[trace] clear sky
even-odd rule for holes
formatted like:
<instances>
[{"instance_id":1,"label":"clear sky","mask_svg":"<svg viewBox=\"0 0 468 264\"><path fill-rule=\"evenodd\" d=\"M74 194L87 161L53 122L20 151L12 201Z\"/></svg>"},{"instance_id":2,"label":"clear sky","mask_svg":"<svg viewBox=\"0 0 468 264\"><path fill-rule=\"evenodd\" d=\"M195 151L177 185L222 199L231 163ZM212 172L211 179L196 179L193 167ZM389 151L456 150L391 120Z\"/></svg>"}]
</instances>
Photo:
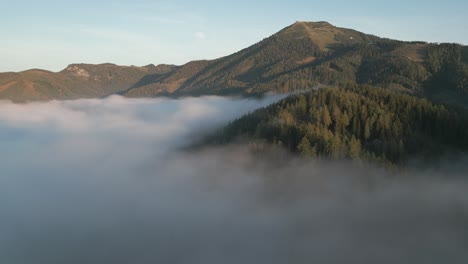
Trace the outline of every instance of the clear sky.
<instances>
[{"instance_id":1,"label":"clear sky","mask_svg":"<svg viewBox=\"0 0 468 264\"><path fill-rule=\"evenodd\" d=\"M357 1L333 0L324 1L306 0L269 1L259 0L238 0L234 1L208 0L191 1L185 0L158 1L140 0L127 1L87 0L62 1L46 0L39 1L33 0L0 0L0 31L1 35L0 50L0 71L18 71L33 68L42 68L55 71L59 71L71 63L100 63L109 62L125 65L139 65L167 63L174 64L182 64L194 59L211 59L229 54L253 44L298 20L315 21L327 21L337 26L351 28L368 33L385 37L404 40L422 40L436 42L454 42L468 44L468 0L454 0L437 1L429 0L361 0Z\"/></svg>"}]
</instances>

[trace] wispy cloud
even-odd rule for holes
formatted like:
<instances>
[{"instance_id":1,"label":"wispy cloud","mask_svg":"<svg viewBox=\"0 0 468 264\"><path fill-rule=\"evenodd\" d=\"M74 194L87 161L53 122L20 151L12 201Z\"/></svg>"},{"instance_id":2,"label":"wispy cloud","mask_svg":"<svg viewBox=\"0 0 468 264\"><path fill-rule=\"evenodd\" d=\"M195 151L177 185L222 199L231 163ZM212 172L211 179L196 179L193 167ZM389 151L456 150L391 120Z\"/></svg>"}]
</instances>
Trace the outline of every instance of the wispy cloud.
<instances>
[{"instance_id":1,"label":"wispy cloud","mask_svg":"<svg viewBox=\"0 0 468 264\"><path fill-rule=\"evenodd\" d=\"M206 34L204 32L200 32L199 30L199 32L195 32L195 34L194 34L196 38L202 40L206 39Z\"/></svg>"},{"instance_id":2,"label":"wispy cloud","mask_svg":"<svg viewBox=\"0 0 468 264\"><path fill-rule=\"evenodd\" d=\"M155 22L163 24L185 24L185 21L181 19L164 17L156 16L152 16L148 17L142 17L141 19L145 21L151 22Z\"/></svg>"}]
</instances>

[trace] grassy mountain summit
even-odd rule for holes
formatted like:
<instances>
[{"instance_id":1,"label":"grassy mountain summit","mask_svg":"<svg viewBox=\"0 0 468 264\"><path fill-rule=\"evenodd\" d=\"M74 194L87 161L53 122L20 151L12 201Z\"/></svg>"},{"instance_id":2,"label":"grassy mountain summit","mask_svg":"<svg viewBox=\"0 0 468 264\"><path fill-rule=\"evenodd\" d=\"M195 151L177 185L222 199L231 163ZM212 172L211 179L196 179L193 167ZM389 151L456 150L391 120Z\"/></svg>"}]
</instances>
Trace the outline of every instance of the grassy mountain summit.
<instances>
[{"instance_id":1,"label":"grassy mountain summit","mask_svg":"<svg viewBox=\"0 0 468 264\"><path fill-rule=\"evenodd\" d=\"M334 27L334 26L327 22L311 22L297 21L296 23L282 30L276 34L276 38L291 39L300 39L305 38L310 40L311 44L315 45L322 51L329 51L335 43L351 43L366 42L372 41L372 37L356 31Z\"/></svg>"},{"instance_id":2,"label":"grassy mountain summit","mask_svg":"<svg viewBox=\"0 0 468 264\"><path fill-rule=\"evenodd\" d=\"M0 73L0 98L18 101L58 99L72 99L84 97L97 97L115 93L130 97L150 97L162 95L176 96L214 94L218 95L233 94L259 94L270 91L286 92L326 85L341 86L349 83L368 84L406 93L450 103L464 104L468 96L468 47L455 44L434 44L422 42L408 42L386 39L349 29L334 26L327 22L308 22L298 21L275 34L251 46L231 55L213 60L193 61L181 66L166 65L138 67L127 67L108 64L95 65L75 64L58 73L35 70L18 73Z\"/></svg>"}]
</instances>

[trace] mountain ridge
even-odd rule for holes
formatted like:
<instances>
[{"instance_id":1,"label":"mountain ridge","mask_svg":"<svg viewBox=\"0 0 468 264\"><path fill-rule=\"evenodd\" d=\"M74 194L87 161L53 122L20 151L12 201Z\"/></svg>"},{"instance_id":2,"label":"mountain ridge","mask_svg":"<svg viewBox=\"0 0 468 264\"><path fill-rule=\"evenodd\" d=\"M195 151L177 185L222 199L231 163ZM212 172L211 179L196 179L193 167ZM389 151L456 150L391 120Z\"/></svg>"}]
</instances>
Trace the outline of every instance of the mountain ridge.
<instances>
[{"instance_id":1,"label":"mountain ridge","mask_svg":"<svg viewBox=\"0 0 468 264\"><path fill-rule=\"evenodd\" d=\"M349 83L368 84L438 100L455 100L468 95L468 47L454 44L436 44L424 42L407 42L383 38L350 29L338 27L324 21L315 22L297 21L274 34L240 51L217 59L192 61L180 66L172 65L121 66L109 63L97 64L71 64L59 72L42 71L37 69L14 73L0 73L0 99L8 99L18 102L40 100L90 98L118 94L129 97L179 96L196 95L261 94L267 92L287 92L322 85L341 86Z\"/></svg>"},{"instance_id":2,"label":"mountain ridge","mask_svg":"<svg viewBox=\"0 0 468 264\"><path fill-rule=\"evenodd\" d=\"M39 69L32 69L19 72L12 72L0 73L0 99L8 99L15 102L36 101L40 101L56 99L60 100L86 98L95 98L113 94L126 89L133 84L148 74L160 73L164 73L173 69L174 65L169 65L163 64L159 65L133 66L122 66L110 63L94 64L77 63L69 65L61 71L55 72Z\"/></svg>"}]
</instances>

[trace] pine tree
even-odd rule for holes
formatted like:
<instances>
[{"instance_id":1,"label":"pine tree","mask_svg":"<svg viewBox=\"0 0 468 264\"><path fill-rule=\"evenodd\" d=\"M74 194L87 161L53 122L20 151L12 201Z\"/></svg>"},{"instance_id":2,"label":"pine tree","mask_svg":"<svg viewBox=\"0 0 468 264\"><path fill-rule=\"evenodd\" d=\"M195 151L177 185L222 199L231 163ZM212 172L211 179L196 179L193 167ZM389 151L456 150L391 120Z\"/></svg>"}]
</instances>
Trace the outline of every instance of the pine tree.
<instances>
[{"instance_id":1,"label":"pine tree","mask_svg":"<svg viewBox=\"0 0 468 264\"><path fill-rule=\"evenodd\" d=\"M351 159L359 159L361 155L361 145L360 141L353 136L352 136L351 140L350 140L348 148L349 148L348 154Z\"/></svg>"},{"instance_id":2,"label":"pine tree","mask_svg":"<svg viewBox=\"0 0 468 264\"><path fill-rule=\"evenodd\" d=\"M365 123L364 132L364 139L367 140L370 138L371 134L371 129L369 120L368 119Z\"/></svg>"},{"instance_id":3,"label":"pine tree","mask_svg":"<svg viewBox=\"0 0 468 264\"><path fill-rule=\"evenodd\" d=\"M329 112L328 107L324 107L322 115L322 122L325 126L326 128L330 127L330 126L332 122L332 120Z\"/></svg>"},{"instance_id":4,"label":"pine tree","mask_svg":"<svg viewBox=\"0 0 468 264\"><path fill-rule=\"evenodd\" d=\"M311 157L316 157L317 155L317 153L316 148L311 146L310 141L306 138L308 137L304 136L301 141L297 147L297 150L302 154Z\"/></svg>"}]
</instances>

